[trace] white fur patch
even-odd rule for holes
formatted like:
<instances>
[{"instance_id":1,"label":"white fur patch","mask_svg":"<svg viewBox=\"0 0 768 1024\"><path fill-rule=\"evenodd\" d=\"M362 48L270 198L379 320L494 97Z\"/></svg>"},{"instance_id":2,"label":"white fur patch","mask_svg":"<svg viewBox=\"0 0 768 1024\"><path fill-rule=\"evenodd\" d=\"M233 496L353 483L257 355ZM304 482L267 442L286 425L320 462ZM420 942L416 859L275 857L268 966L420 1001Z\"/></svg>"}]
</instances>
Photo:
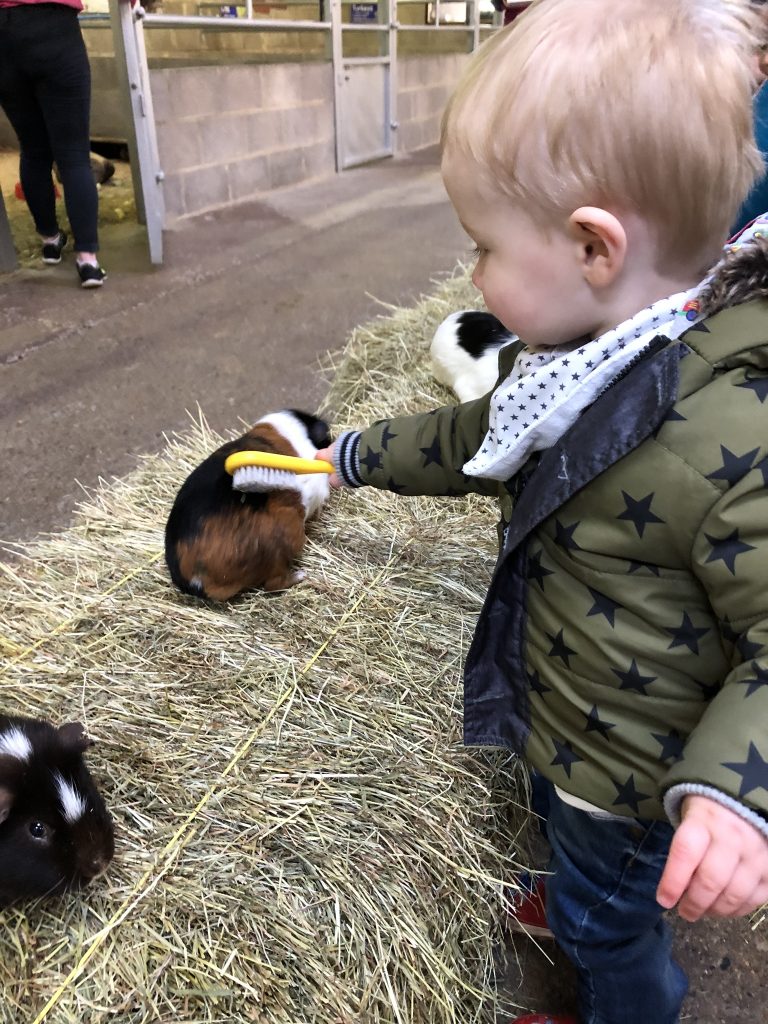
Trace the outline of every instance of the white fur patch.
<instances>
[{"instance_id":1,"label":"white fur patch","mask_svg":"<svg viewBox=\"0 0 768 1024\"><path fill-rule=\"evenodd\" d=\"M256 425L269 424L292 446L299 458L314 459L318 450L309 439L305 424L290 412L283 411L264 416ZM317 513L330 496L330 487L327 474L298 474L296 480L301 496L306 519Z\"/></svg>"},{"instance_id":2,"label":"white fur patch","mask_svg":"<svg viewBox=\"0 0 768 1024\"><path fill-rule=\"evenodd\" d=\"M502 345L498 343L490 343L480 356L471 356L459 342L460 334L459 320L465 311L460 311L449 316L438 326L430 346L430 353L433 374L437 380L452 389L462 403L481 397L493 389L498 377L499 352Z\"/></svg>"},{"instance_id":3,"label":"white fur patch","mask_svg":"<svg viewBox=\"0 0 768 1024\"><path fill-rule=\"evenodd\" d=\"M14 727L4 733L0 734L0 754L14 757L22 761L28 761L32 754L33 749L30 740L22 730L17 727Z\"/></svg>"},{"instance_id":4,"label":"white fur patch","mask_svg":"<svg viewBox=\"0 0 768 1024\"><path fill-rule=\"evenodd\" d=\"M302 458L314 459L317 450L309 439L305 424L299 419L288 411L282 411L265 416L254 426L257 427L261 424L270 424L275 430L279 434L292 445L297 455Z\"/></svg>"},{"instance_id":5,"label":"white fur patch","mask_svg":"<svg viewBox=\"0 0 768 1024\"><path fill-rule=\"evenodd\" d=\"M79 792L58 773L54 773L54 780L58 791L64 817L68 823L73 824L84 815L87 809L87 801Z\"/></svg>"}]
</instances>

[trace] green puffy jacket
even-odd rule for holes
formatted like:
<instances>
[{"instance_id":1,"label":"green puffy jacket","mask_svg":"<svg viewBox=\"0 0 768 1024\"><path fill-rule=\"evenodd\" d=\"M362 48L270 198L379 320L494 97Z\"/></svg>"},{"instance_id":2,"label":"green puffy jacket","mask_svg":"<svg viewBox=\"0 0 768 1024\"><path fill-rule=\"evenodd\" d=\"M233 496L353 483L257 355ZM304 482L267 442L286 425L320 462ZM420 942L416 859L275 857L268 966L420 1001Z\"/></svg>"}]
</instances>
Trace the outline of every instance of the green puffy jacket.
<instances>
[{"instance_id":1,"label":"green puffy jacket","mask_svg":"<svg viewBox=\"0 0 768 1024\"><path fill-rule=\"evenodd\" d=\"M697 324L676 342L661 339L586 410L563 437L506 484L464 476L460 468L477 449L488 427L489 397L415 416L390 419L342 439L346 481L409 494L454 495L477 492L498 496L502 513L500 557L478 624L465 669L465 743L509 746L560 788L614 814L663 819L665 805L674 822L684 793L705 792L768 831L768 301L747 298ZM745 272L730 298L768 293L768 258L755 251L758 273ZM515 344L501 351L500 379L507 376L517 351Z\"/></svg>"}]
</instances>

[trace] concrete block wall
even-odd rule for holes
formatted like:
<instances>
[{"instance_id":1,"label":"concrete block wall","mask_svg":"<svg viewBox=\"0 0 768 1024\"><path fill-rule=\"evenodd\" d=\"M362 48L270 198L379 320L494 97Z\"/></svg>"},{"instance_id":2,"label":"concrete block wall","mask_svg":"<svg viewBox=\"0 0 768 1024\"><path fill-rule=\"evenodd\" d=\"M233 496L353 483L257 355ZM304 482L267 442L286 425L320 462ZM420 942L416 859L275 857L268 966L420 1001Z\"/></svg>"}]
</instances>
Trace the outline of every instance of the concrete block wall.
<instances>
[{"instance_id":1,"label":"concrete block wall","mask_svg":"<svg viewBox=\"0 0 768 1024\"><path fill-rule=\"evenodd\" d=\"M164 192L168 221L256 197L269 190L335 172L335 153L332 68L328 63L298 63L158 69L150 72L161 165L165 173Z\"/></svg>"},{"instance_id":2,"label":"concrete block wall","mask_svg":"<svg viewBox=\"0 0 768 1024\"><path fill-rule=\"evenodd\" d=\"M434 145L439 139L440 121L448 98L456 84L469 54L463 53L453 53L440 55L423 55L398 59L397 118L399 125L397 133L397 153L403 153Z\"/></svg>"}]
</instances>

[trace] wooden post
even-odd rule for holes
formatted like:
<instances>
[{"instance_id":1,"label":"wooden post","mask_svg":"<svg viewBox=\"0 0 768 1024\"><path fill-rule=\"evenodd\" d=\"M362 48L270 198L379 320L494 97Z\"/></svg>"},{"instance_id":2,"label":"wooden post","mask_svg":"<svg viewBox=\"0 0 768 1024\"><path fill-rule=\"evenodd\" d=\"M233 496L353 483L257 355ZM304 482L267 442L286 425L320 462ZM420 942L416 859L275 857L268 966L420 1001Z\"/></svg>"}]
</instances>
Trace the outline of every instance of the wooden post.
<instances>
[{"instance_id":1,"label":"wooden post","mask_svg":"<svg viewBox=\"0 0 768 1024\"><path fill-rule=\"evenodd\" d=\"M2 194L0 190L0 273L15 271L18 267L18 261Z\"/></svg>"}]
</instances>

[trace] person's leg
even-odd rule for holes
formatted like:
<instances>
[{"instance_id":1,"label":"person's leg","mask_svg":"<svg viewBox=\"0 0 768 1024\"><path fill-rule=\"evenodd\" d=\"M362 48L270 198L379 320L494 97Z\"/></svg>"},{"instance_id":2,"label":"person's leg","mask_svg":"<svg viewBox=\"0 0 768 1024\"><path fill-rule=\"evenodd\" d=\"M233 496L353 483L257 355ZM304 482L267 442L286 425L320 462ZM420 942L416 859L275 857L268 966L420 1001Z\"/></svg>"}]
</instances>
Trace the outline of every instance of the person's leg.
<instances>
[{"instance_id":1,"label":"person's leg","mask_svg":"<svg viewBox=\"0 0 768 1024\"><path fill-rule=\"evenodd\" d=\"M55 195L52 177L53 154L50 147L45 120L35 95L33 85L22 68L25 52L24 25L19 39L20 18L13 8L1 10L2 24L0 28L0 104L19 140L20 152L20 178L26 201L38 232L45 238L55 237L59 231L55 208Z\"/></svg>"},{"instance_id":2,"label":"person's leg","mask_svg":"<svg viewBox=\"0 0 768 1024\"><path fill-rule=\"evenodd\" d=\"M36 68L36 97L44 118L51 150L61 178L67 212L74 239L74 247L78 258L95 261L98 248L98 195L90 163L90 68L84 42L74 10L63 8L59 28L60 45L56 56L43 67Z\"/></svg>"},{"instance_id":3,"label":"person's leg","mask_svg":"<svg viewBox=\"0 0 768 1024\"><path fill-rule=\"evenodd\" d=\"M666 861L673 833L671 826L663 822L602 819L568 806L552 790L548 818L548 837L552 847L551 874L546 881L547 919L557 941L578 970L580 1024L675 1024L688 986L684 974L671 957L671 935L654 894Z\"/></svg>"}]
</instances>

